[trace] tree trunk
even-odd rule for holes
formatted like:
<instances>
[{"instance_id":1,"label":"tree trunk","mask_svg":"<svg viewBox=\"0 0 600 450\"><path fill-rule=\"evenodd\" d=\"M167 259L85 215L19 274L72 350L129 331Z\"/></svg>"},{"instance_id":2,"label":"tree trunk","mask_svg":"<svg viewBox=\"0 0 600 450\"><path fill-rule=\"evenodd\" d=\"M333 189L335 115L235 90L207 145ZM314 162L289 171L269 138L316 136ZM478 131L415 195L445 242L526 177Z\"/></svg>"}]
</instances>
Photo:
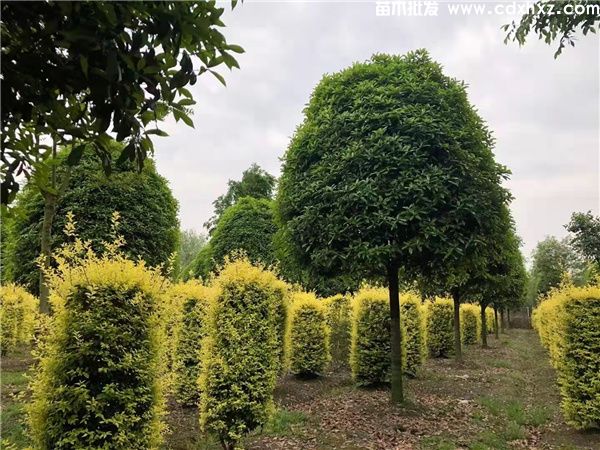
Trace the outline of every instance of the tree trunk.
<instances>
[{"instance_id":1,"label":"tree trunk","mask_svg":"<svg viewBox=\"0 0 600 450\"><path fill-rule=\"evenodd\" d=\"M495 305L494 308L494 328L495 338L498 339L499 339L499 334L498 315L498 309Z\"/></svg>"},{"instance_id":2,"label":"tree trunk","mask_svg":"<svg viewBox=\"0 0 600 450\"><path fill-rule=\"evenodd\" d=\"M455 357L456 361L462 361L461 335L460 316L460 297L459 293L455 291L452 295L454 303L454 349Z\"/></svg>"},{"instance_id":3,"label":"tree trunk","mask_svg":"<svg viewBox=\"0 0 600 450\"><path fill-rule=\"evenodd\" d=\"M401 340L401 324L399 296L398 267L393 263L388 269L389 297L390 305L391 327L390 337L391 341L391 381L392 403L403 403L403 384Z\"/></svg>"},{"instance_id":4,"label":"tree trunk","mask_svg":"<svg viewBox=\"0 0 600 450\"><path fill-rule=\"evenodd\" d=\"M505 332L505 310L503 307L500 311L500 330L503 335Z\"/></svg>"},{"instance_id":5,"label":"tree trunk","mask_svg":"<svg viewBox=\"0 0 600 450\"><path fill-rule=\"evenodd\" d=\"M41 240L40 253L43 258L42 267L49 267L51 256L51 247L52 225L56 212L57 202L58 198L56 194L48 192L42 192L44 200L44 213L41 234ZM39 286L40 295L39 300L39 308L41 313L46 314L50 314L49 295L49 288L43 271L40 267Z\"/></svg>"},{"instance_id":6,"label":"tree trunk","mask_svg":"<svg viewBox=\"0 0 600 450\"><path fill-rule=\"evenodd\" d=\"M482 304L481 305L481 334L482 348L488 348L487 339L487 332L486 313L486 306L488 305Z\"/></svg>"},{"instance_id":7,"label":"tree trunk","mask_svg":"<svg viewBox=\"0 0 600 450\"><path fill-rule=\"evenodd\" d=\"M507 329L510 329L511 325L510 327L510 310L507 310Z\"/></svg>"}]
</instances>

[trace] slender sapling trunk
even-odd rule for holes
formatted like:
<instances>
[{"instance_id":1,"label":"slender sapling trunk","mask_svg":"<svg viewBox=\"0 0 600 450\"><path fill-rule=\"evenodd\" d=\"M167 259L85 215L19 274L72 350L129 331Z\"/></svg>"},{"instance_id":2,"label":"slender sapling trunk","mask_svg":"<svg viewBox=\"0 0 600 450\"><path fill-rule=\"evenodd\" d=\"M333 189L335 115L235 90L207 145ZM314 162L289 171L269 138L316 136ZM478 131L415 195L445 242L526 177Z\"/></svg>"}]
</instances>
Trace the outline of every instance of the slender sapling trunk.
<instances>
[{"instance_id":1,"label":"slender sapling trunk","mask_svg":"<svg viewBox=\"0 0 600 450\"><path fill-rule=\"evenodd\" d=\"M454 352L456 361L462 361L461 333L460 316L460 294L456 291L452 293L454 304Z\"/></svg>"},{"instance_id":2,"label":"slender sapling trunk","mask_svg":"<svg viewBox=\"0 0 600 450\"><path fill-rule=\"evenodd\" d=\"M499 339L499 333L498 314L498 309L495 305L494 308L494 328L495 338L498 339Z\"/></svg>"},{"instance_id":3,"label":"slender sapling trunk","mask_svg":"<svg viewBox=\"0 0 600 450\"><path fill-rule=\"evenodd\" d=\"M486 305L482 303L480 306L481 308L481 334L482 348L488 348L487 339L487 332L486 309Z\"/></svg>"}]
</instances>

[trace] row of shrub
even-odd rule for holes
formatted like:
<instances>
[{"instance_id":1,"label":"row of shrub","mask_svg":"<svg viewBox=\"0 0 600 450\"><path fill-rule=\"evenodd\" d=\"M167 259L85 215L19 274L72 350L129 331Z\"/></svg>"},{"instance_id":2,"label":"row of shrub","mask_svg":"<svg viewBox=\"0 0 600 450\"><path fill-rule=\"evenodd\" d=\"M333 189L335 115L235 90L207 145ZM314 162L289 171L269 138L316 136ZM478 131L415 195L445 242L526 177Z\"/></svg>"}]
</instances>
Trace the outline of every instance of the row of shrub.
<instances>
[{"instance_id":1,"label":"row of shrub","mask_svg":"<svg viewBox=\"0 0 600 450\"><path fill-rule=\"evenodd\" d=\"M551 364L556 370L562 400L561 407L567 422L577 428L600 428L600 285L581 287L565 286L551 292L533 312L532 321L543 345L549 352Z\"/></svg>"},{"instance_id":2,"label":"row of shrub","mask_svg":"<svg viewBox=\"0 0 600 450\"><path fill-rule=\"evenodd\" d=\"M38 299L21 287L11 283L0 287L0 346L1 354L4 355L13 351L20 345L26 345L33 339L38 310Z\"/></svg>"},{"instance_id":3,"label":"row of shrub","mask_svg":"<svg viewBox=\"0 0 600 450\"><path fill-rule=\"evenodd\" d=\"M295 291L271 272L255 266L243 258L228 262L206 286L196 281L171 285L158 270L147 268L144 263L130 261L114 249L103 256L96 256L89 246L78 240L70 247L65 247L56 259L57 267L48 271L53 315L48 334L40 349L41 358L33 386L33 401L29 408L29 418L35 446L42 449L79 448L152 449L160 447L165 396L171 391L182 405L199 406L201 428L219 438L225 448L233 448L243 435L265 424L273 408L273 392L278 374L288 372L300 376L317 376L325 371L333 355L339 365L349 360L357 385L370 385L389 381L390 367L389 331L390 323L387 289L365 287L352 297L337 296L322 300L309 293ZM408 293L401 295L404 373L414 376L427 355L445 355L452 346L452 320L448 321L448 300L441 299L423 304L417 294Z\"/></svg>"}]
</instances>

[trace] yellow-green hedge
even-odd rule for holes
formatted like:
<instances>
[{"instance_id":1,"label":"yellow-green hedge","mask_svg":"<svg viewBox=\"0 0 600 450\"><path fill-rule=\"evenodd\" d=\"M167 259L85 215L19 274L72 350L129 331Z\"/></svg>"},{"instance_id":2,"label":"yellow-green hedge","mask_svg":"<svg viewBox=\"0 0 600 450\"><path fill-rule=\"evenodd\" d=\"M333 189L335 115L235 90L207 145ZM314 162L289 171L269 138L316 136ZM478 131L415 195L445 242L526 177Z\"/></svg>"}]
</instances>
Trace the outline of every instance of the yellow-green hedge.
<instances>
[{"instance_id":1,"label":"yellow-green hedge","mask_svg":"<svg viewBox=\"0 0 600 450\"><path fill-rule=\"evenodd\" d=\"M170 290L169 295L177 299L176 303L181 305L181 315L174 338L175 343L174 362L174 382L175 394L178 402L186 406L198 406L200 395L198 384L198 380L200 372L200 356L202 339L206 336L205 330L206 314L210 300L214 294L213 290L196 280L192 280L187 282L174 285Z\"/></svg>"},{"instance_id":2,"label":"yellow-green hedge","mask_svg":"<svg viewBox=\"0 0 600 450\"><path fill-rule=\"evenodd\" d=\"M158 449L161 442L163 402L161 355L163 338L160 320L163 315L160 309L165 281L158 271L146 268L143 262L134 262L117 255L96 258L88 248L79 243L72 252L64 252L58 262L58 268L49 276L54 315L49 326L49 334L41 350L42 356L33 385L33 399L28 408L31 432L36 449ZM87 254L79 259L77 254Z\"/></svg>"},{"instance_id":3,"label":"yellow-green hedge","mask_svg":"<svg viewBox=\"0 0 600 450\"><path fill-rule=\"evenodd\" d=\"M480 307L474 304L466 303L460 305L461 325L461 333L462 343L469 345L478 343L481 329Z\"/></svg>"},{"instance_id":4,"label":"yellow-green hedge","mask_svg":"<svg viewBox=\"0 0 600 450\"><path fill-rule=\"evenodd\" d=\"M360 386L376 385L382 383L390 382L391 360L390 333L391 325L388 290L383 288L375 288L367 287L360 290L353 299L352 328L350 362L353 378L356 384ZM402 353L403 369L406 361L406 332L403 332Z\"/></svg>"},{"instance_id":5,"label":"yellow-green hedge","mask_svg":"<svg viewBox=\"0 0 600 450\"><path fill-rule=\"evenodd\" d=\"M415 293L411 292L401 293L401 321L406 335L405 339L406 343L405 374L415 377L418 369L426 359L427 354L426 331L426 320L424 307L419 296Z\"/></svg>"},{"instance_id":6,"label":"yellow-green hedge","mask_svg":"<svg viewBox=\"0 0 600 450\"><path fill-rule=\"evenodd\" d=\"M556 370L562 399L561 406L567 422L577 428L600 428L600 285L585 287L564 287L551 293L533 312L533 325L538 332L543 345L548 349L551 363Z\"/></svg>"},{"instance_id":7,"label":"yellow-green hedge","mask_svg":"<svg viewBox=\"0 0 600 450\"><path fill-rule=\"evenodd\" d=\"M339 367L347 367L349 360L350 341L351 331L351 308L350 297L339 294L328 298L324 300L326 308L327 322L331 331L330 340L330 351L332 359L332 365Z\"/></svg>"},{"instance_id":8,"label":"yellow-green hedge","mask_svg":"<svg viewBox=\"0 0 600 450\"><path fill-rule=\"evenodd\" d=\"M453 326L454 320L454 305L452 300L444 298L436 298L435 300L427 302L427 344L430 357L448 357L453 354L454 348L454 330Z\"/></svg>"},{"instance_id":9,"label":"yellow-green hedge","mask_svg":"<svg viewBox=\"0 0 600 450\"><path fill-rule=\"evenodd\" d=\"M215 294L209 306L206 324L207 335L202 342L201 371L199 380L200 390L200 422L202 430L214 433L226 448L234 448L243 436L266 423L273 409L273 395L278 367L277 338L278 316L277 278L273 273L252 265L246 258L225 263L214 283Z\"/></svg>"},{"instance_id":10,"label":"yellow-green hedge","mask_svg":"<svg viewBox=\"0 0 600 450\"><path fill-rule=\"evenodd\" d=\"M292 374L300 376L316 376L322 374L330 360L329 347L329 335L330 331L326 321L326 308L323 302L318 300L313 293L298 292L293 294L290 307L286 338L285 342L286 346L287 366Z\"/></svg>"},{"instance_id":11,"label":"yellow-green hedge","mask_svg":"<svg viewBox=\"0 0 600 450\"><path fill-rule=\"evenodd\" d=\"M1 333L0 348L2 354L7 354L13 351L17 345L30 343L33 337L36 323L38 307L38 299L19 286L11 283L0 287L0 323Z\"/></svg>"}]
</instances>

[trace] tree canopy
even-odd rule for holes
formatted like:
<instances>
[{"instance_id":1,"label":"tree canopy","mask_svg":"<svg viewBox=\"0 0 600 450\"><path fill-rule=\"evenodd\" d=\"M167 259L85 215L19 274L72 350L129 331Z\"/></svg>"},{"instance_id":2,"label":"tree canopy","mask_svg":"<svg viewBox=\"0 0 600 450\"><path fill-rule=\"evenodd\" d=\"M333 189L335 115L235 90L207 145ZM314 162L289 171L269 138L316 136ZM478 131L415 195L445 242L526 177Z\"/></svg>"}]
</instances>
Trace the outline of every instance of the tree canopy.
<instances>
[{"instance_id":1,"label":"tree canopy","mask_svg":"<svg viewBox=\"0 0 600 450\"><path fill-rule=\"evenodd\" d=\"M66 241L66 237L62 231L69 211L74 214L78 236L85 240L91 240L95 250L102 250L102 241L111 241L111 217L114 210L120 213L119 233L125 238L124 252L132 258L140 257L151 266L166 263L178 247L179 223L177 218L178 206L165 179L159 175L150 159L146 159L142 172L138 173L131 162L115 163L111 178L107 179L98 160L90 153L86 153L78 165L72 168L66 190L58 201L56 218L53 227L51 246L56 248ZM25 286L33 293L39 293L38 279L39 275L36 259L40 254L40 236L44 210L44 200L41 193L33 186L27 185L18 198L7 224L8 236L2 235L8 241L5 271L12 280ZM116 161L121 146L112 142L112 154Z\"/></svg>"},{"instance_id":2,"label":"tree canopy","mask_svg":"<svg viewBox=\"0 0 600 450\"><path fill-rule=\"evenodd\" d=\"M566 225L566 229L573 234L571 241L571 245L579 252L582 257L600 267L600 217L594 215L589 211L586 213L573 213L570 222Z\"/></svg>"},{"instance_id":3,"label":"tree canopy","mask_svg":"<svg viewBox=\"0 0 600 450\"><path fill-rule=\"evenodd\" d=\"M236 203L240 199L244 197L251 197L259 199L272 199L276 182L276 178L268 173L254 162L248 169L243 172L241 180L229 180L227 192L219 197L213 202L214 210L214 215L203 225L208 229L210 234L212 234L220 219L225 210Z\"/></svg>"},{"instance_id":4,"label":"tree canopy","mask_svg":"<svg viewBox=\"0 0 600 450\"><path fill-rule=\"evenodd\" d=\"M486 126L468 101L464 83L445 76L439 64L432 61L426 51L420 50L403 56L376 55L364 63L356 63L348 69L324 77L315 89L305 112L304 122L299 126L285 155L278 197L278 210L282 225L291 238L302 265L316 267L325 274L366 272L387 277L389 283L392 323L393 396L396 401L401 397L401 372L399 348L400 337L398 302L398 269L403 268L408 277L437 272L453 263L467 268L466 260L480 261L478 249L488 234L489 223L495 224L499 208L509 197L499 184L507 171L495 162L491 150L493 140ZM455 271L454 278L465 277L464 271Z\"/></svg>"},{"instance_id":5,"label":"tree canopy","mask_svg":"<svg viewBox=\"0 0 600 450\"><path fill-rule=\"evenodd\" d=\"M73 164L79 160L86 144L90 144L108 174L113 163L108 132L124 144L120 159L134 161L142 168L147 154L153 151L152 135L167 135L154 124L169 114L193 127L188 108L195 103L186 86L194 84L199 74L210 72L224 83L223 77L214 69L223 63L231 69L239 65L231 53L242 53L241 47L227 43L219 28L224 26L221 17L224 10L213 1L193 2L164 1L148 2L28 2L4 1L1 6L2 76L1 140L2 162L2 203L10 203L20 186L19 175L29 176L37 164L51 154L50 139L57 141L59 145L73 145L68 161Z\"/></svg>"}]
</instances>

